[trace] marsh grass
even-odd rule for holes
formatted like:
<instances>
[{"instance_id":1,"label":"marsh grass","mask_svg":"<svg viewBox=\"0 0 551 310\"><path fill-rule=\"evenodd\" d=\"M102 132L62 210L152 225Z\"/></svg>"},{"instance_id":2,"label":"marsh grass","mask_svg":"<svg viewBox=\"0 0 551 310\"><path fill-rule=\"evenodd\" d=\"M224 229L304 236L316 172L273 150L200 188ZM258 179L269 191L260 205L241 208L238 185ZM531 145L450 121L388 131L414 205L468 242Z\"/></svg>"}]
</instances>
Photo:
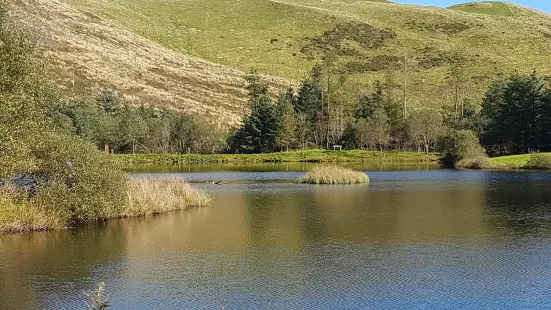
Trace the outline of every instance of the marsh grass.
<instances>
[{"instance_id":1,"label":"marsh grass","mask_svg":"<svg viewBox=\"0 0 551 310\"><path fill-rule=\"evenodd\" d=\"M369 183L369 177L365 173L342 167L332 165L330 166L317 166L310 170L307 174L297 180L299 183L316 184L352 184Z\"/></svg>"},{"instance_id":2,"label":"marsh grass","mask_svg":"<svg viewBox=\"0 0 551 310\"><path fill-rule=\"evenodd\" d=\"M103 212L96 218L87 220L105 220L112 218L148 216L178 210L184 210L191 207L201 207L210 205L213 199L207 192L193 188L190 184L181 179L157 180L147 179L129 180L126 202L123 206L109 212ZM55 189L46 188L38 193L37 197L29 198L25 193L9 187L5 187L0 190L0 234L4 234L61 229L85 222L73 222L73 214L55 204L56 199L47 199Z\"/></svg>"},{"instance_id":3,"label":"marsh grass","mask_svg":"<svg viewBox=\"0 0 551 310\"><path fill-rule=\"evenodd\" d=\"M487 169L492 169L497 168L497 164L496 166L489 158L484 155L481 155L481 156L470 158L463 159L456 163L455 166L457 168L476 169L474 170Z\"/></svg>"},{"instance_id":4,"label":"marsh grass","mask_svg":"<svg viewBox=\"0 0 551 310\"><path fill-rule=\"evenodd\" d=\"M18 191L9 187L0 188L0 234L5 233L17 233L35 231L40 231L58 228L62 228L65 224L65 219L50 211L38 203L32 201L28 201L22 198L22 194Z\"/></svg>"},{"instance_id":5,"label":"marsh grass","mask_svg":"<svg viewBox=\"0 0 551 310\"><path fill-rule=\"evenodd\" d=\"M212 201L211 197L207 192L194 188L188 183L182 179L156 180L147 178L132 180L127 195L127 204L120 217L129 217L153 215L176 210L184 210L190 207L201 207L210 205Z\"/></svg>"}]
</instances>

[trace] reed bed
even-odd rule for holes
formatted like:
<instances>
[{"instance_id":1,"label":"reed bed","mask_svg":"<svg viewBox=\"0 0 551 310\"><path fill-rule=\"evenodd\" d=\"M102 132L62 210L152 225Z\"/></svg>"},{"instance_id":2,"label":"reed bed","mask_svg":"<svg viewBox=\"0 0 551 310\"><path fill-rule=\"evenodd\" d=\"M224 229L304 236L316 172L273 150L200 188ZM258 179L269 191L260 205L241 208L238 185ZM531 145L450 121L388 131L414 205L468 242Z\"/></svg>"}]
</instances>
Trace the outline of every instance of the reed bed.
<instances>
[{"instance_id":1,"label":"reed bed","mask_svg":"<svg viewBox=\"0 0 551 310\"><path fill-rule=\"evenodd\" d=\"M212 201L211 197L207 192L194 188L188 183L182 179L155 180L147 178L130 181L129 189L127 194L128 201L120 217L148 216L176 210L184 210L191 207L201 207L210 205Z\"/></svg>"},{"instance_id":2,"label":"reed bed","mask_svg":"<svg viewBox=\"0 0 551 310\"><path fill-rule=\"evenodd\" d=\"M332 166L317 166L310 170L307 174L297 180L299 183L316 184L352 184L369 183L369 179L368 175L364 173L359 171L355 171L351 169L330 165Z\"/></svg>"}]
</instances>

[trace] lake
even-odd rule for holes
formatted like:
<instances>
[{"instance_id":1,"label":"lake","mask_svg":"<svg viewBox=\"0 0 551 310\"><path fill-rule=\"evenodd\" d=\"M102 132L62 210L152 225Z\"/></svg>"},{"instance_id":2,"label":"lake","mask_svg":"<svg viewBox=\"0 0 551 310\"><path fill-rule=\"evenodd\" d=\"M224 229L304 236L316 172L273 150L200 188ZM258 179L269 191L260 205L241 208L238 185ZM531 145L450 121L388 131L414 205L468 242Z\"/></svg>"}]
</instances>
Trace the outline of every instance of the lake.
<instances>
[{"instance_id":1,"label":"lake","mask_svg":"<svg viewBox=\"0 0 551 310\"><path fill-rule=\"evenodd\" d=\"M271 164L263 165L148 166L131 168L135 178L146 175L157 178L182 177L213 194L213 206L147 218L118 220L71 230L0 237L0 309L84 309L87 299L83 292L92 290L103 280L113 309L221 309L281 309L539 309L551 307L551 174L544 172L497 172L445 170L431 165L390 166L351 164L355 168L367 171L371 179L370 185L328 186L306 185L292 183L312 164ZM205 184L205 180L223 180L223 185Z\"/></svg>"}]
</instances>

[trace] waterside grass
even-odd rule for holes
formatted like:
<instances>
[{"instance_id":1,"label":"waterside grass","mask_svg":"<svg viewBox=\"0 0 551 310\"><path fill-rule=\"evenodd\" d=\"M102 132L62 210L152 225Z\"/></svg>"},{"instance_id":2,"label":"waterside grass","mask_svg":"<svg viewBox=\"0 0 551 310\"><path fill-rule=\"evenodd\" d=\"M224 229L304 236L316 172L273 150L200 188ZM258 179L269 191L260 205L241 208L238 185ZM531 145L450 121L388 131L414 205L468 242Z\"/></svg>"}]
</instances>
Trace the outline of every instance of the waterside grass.
<instances>
[{"instance_id":1,"label":"waterside grass","mask_svg":"<svg viewBox=\"0 0 551 310\"><path fill-rule=\"evenodd\" d=\"M477 157L463 159L454 164L456 168L459 168L472 169L476 170L487 169L494 169L499 167L491 161L488 157L484 155L481 155Z\"/></svg>"},{"instance_id":2,"label":"waterside grass","mask_svg":"<svg viewBox=\"0 0 551 310\"><path fill-rule=\"evenodd\" d=\"M547 169L551 169L551 153L534 153L530 154L525 154L505 156L496 157L488 159L494 166L499 169L540 169L544 170Z\"/></svg>"},{"instance_id":3,"label":"waterside grass","mask_svg":"<svg viewBox=\"0 0 551 310\"><path fill-rule=\"evenodd\" d=\"M369 183L369 177L365 173L342 167L332 165L330 166L318 166L313 168L305 175L298 180L299 183L314 184L354 184Z\"/></svg>"},{"instance_id":4,"label":"waterside grass","mask_svg":"<svg viewBox=\"0 0 551 310\"><path fill-rule=\"evenodd\" d=\"M395 151L382 153L377 151L354 150L336 151L313 149L311 150L301 150L295 151L260 154L207 154L203 155L195 154L119 154L115 155L118 160L124 164L172 163L176 164L187 163L242 163L275 162L383 162L387 163L398 162L435 162L439 160L438 154L429 154L414 152L407 152Z\"/></svg>"},{"instance_id":5,"label":"waterside grass","mask_svg":"<svg viewBox=\"0 0 551 310\"><path fill-rule=\"evenodd\" d=\"M202 207L210 205L212 201L211 196L206 192L193 187L182 179L155 180L150 179L129 180L126 203L108 217L102 216L91 220L106 220L110 218L120 218L149 216L177 210L184 210L191 207ZM63 229L78 223L71 223L67 214L63 213L39 199L25 197L22 193L8 188L1 188L0 193L0 234L6 234Z\"/></svg>"},{"instance_id":6,"label":"waterside grass","mask_svg":"<svg viewBox=\"0 0 551 310\"><path fill-rule=\"evenodd\" d=\"M182 179L155 180L146 178L131 181L130 188L127 194L128 198L128 202L124 210L121 214L122 217L126 217L145 216L158 214L176 210L184 210L190 207L202 207L210 205L212 201L211 197L207 192L194 188L188 183Z\"/></svg>"}]
</instances>

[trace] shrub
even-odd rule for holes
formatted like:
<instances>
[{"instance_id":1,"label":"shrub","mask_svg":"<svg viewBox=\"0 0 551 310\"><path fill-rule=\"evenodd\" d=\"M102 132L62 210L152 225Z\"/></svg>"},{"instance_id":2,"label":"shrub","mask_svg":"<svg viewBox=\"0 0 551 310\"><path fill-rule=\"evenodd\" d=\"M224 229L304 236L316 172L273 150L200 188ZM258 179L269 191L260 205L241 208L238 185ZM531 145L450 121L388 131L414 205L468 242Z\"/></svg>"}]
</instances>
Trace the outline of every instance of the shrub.
<instances>
[{"instance_id":1,"label":"shrub","mask_svg":"<svg viewBox=\"0 0 551 310\"><path fill-rule=\"evenodd\" d=\"M456 133L455 142L455 147L454 154L458 160L469 159L476 159L481 157L485 154L484 150L480 144L479 140L476 134L471 130L461 130Z\"/></svg>"},{"instance_id":2,"label":"shrub","mask_svg":"<svg viewBox=\"0 0 551 310\"><path fill-rule=\"evenodd\" d=\"M128 177L122 170L118 168L113 158L106 154L97 150L93 144L74 137L56 134L49 134L45 139L44 144L36 148L32 152L37 162L37 172L51 176L53 180L46 187L42 188L33 200L39 204L44 205L69 218L71 222L84 222L116 216L123 209L125 202L125 195L128 184ZM67 180L72 175L75 180L75 185L72 189L67 186ZM73 168L68 168L68 162Z\"/></svg>"},{"instance_id":3,"label":"shrub","mask_svg":"<svg viewBox=\"0 0 551 310\"><path fill-rule=\"evenodd\" d=\"M537 169L551 169L551 154L545 153L532 153L526 165L526 168Z\"/></svg>"},{"instance_id":4,"label":"shrub","mask_svg":"<svg viewBox=\"0 0 551 310\"><path fill-rule=\"evenodd\" d=\"M346 168L335 166L317 166L310 170L306 175L297 180L301 183L316 184L350 184L369 183L369 177L365 173Z\"/></svg>"},{"instance_id":5,"label":"shrub","mask_svg":"<svg viewBox=\"0 0 551 310\"><path fill-rule=\"evenodd\" d=\"M485 155L482 155L477 157L464 159L461 160L456 163L455 166L460 168L475 169L492 169L496 167Z\"/></svg>"}]
</instances>

